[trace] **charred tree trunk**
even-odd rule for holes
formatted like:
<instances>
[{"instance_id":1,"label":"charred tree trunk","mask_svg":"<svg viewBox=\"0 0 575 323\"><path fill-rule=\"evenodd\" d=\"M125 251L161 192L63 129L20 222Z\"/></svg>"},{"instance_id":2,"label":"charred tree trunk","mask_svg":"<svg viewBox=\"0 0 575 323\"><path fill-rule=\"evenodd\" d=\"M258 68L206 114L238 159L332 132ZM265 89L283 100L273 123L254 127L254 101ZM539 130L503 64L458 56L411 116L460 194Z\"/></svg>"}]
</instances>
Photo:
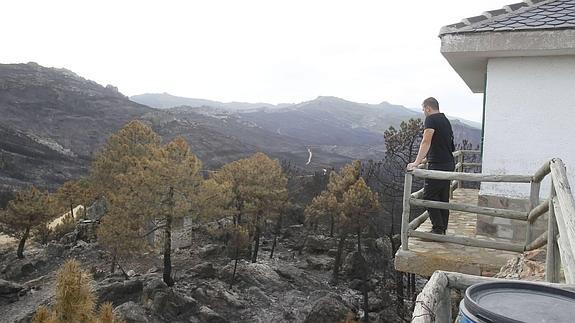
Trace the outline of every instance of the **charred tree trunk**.
<instances>
[{"instance_id":1,"label":"charred tree trunk","mask_svg":"<svg viewBox=\"0 0 575 323\"><path fill-rule=\"evenodd\" d=\"M335 219L333 215L331 215L330 220L330 237L333 237L334 233L335 221Z\"/></svg>"},{"instance_id":2,"label":"charred tree trunk","mask_svg":"<svg viewBox=\"0 0 575 323\"><path fill-rule=\"evenodd\" d=\"M17 250L17 256L19 259L23 259L24 257L23 252L25 245L27 239L28 239L30 231L30 227L27 227L19 242Z\"/></svg>"},{"instance_id":3,"label":"charred tree trunk","mask_svg":"<svg viewBox=\"0 0 575 323\"><path fill-rule=\"evenodd\" d=\"M398 316L403 317L404 313L404 291L403 274L402 272L396 271L396 292L397 298L396 311L398 315Z\"/></svg>"},{"instance_id":4,"label":"charred tree trunk","mask_svg":"<svg viewBox=\"0 0 575 323\"><path fill-rule=\"evenodd\" d=\"M369 302L368 293L367 278L364 279L363 294L363 300L364 318L364 322L368 322L370 321L369 316Z\"/></svg>"},{"instance_id":5,"label":"charred tree trunk","mask_svg":"<svg viewBox=\"0 0 575 323\"><path fill-rule=\"evenodd\" d=\"M359 255L362 255L361 242L361 228L358 227L357 234L357 248Z\"/></svg>"},{"instance_id":6,"label":"charred tree trunk","mask_svg":"<svg viewBox=\"0 0 575 323\"><path fill-rule=\"evenodd\" d=\"M273 257L275 249L277 242L277 236L278 235L274 236L274 238L272 246L270 255L270 259L273 259Z\"/></svg>"},{"instance_id":7,"label":"charred tree trunk","mask_svg":"<svg viewBox=\"0 0 575 323\"><path fill-rule=\"evenodd\" d=\"M332 283L337 286L339 279L339 270L341 265L343 249L345 244L346 235L343 232L340 237L340 239L338 243L338 247L334 265L332 279Z\"/></svg>"},{"instance_id":8,"label":"charred tree trunk","mask_svg":"<svg viewBox=\"0 0 575 323\"><path fill-rule=\"evenodd\" d=\"M230 289L232 289L236 274L238 261L239 255L239 246L236 246L235 251L235 257L233 273L231 278L230 285Z\"/></svg>"},{"instance_id":9,"label":"charred tree trunk","mask_svg":"<svg viewBox=\"0 0 575 323\"><path fill-rule=\"evenodd\" d=\"M174 192L172 187L170 187L168 195L169 210L166 215L166 224L164 230L164 256L163 263L164 261L163 275L163 279L165 283L169 286L174 286L174 281L171 275L172 270L171 257L171 235L173 216L173 203L174 205L173 196Z\"/></svg>"},{"instance_id":10,"label":"charred tree trunk","mask_svg":"<svg viewBox=\"0 0 575 323\"><path fill-rule=\"evenodd\" d=\"M110 271L111 274L114 274L115 273L116 265L116 261L117 259L115 251L114 254L112 256Z\"/></svg>"},{"instance_id":11,"label":"charred tree trunk","mask_svg":"<svg viewBox=\"0 0 575 323\"><path fill-rule=\"evenodd\" d=\"M260 225L256 226L254 237L254 250L252 256L251 262L256 264L259 248L260 234L260 230L259 226Z\"/></svg>"}]
</instances>

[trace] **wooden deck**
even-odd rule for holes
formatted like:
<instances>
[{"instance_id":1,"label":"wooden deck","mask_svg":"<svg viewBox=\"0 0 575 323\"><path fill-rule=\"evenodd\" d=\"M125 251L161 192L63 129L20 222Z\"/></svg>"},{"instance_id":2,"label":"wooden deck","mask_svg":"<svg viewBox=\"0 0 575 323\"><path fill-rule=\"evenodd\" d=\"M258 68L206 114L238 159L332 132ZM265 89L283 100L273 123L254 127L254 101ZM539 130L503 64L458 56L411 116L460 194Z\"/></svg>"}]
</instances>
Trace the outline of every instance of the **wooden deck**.
<instances>
[{"instance_id":1,"label":"wooden deck","mask_svg":"<svg viewBox=\"0 0 575 323\"><path fill-rule=\"evenodd\" d=\"M395 267L398 271L413 273L424 276L430 276L437 270L449 271L482 276L494 276L508 260L519 255L519 253L459 245L458 244L428 241L424 241L417 238L409 237L409 251L398 250L395 257ZM474 214L455 211L451 211L447 234L470 237L487 240L506 241L476 234L476 222L477 216ZM456 189L451 202L477 205L479 191L474 189ZM416 231L429 231L432 227L429 219L420 226Z\"/></svg>"}]
</instances>

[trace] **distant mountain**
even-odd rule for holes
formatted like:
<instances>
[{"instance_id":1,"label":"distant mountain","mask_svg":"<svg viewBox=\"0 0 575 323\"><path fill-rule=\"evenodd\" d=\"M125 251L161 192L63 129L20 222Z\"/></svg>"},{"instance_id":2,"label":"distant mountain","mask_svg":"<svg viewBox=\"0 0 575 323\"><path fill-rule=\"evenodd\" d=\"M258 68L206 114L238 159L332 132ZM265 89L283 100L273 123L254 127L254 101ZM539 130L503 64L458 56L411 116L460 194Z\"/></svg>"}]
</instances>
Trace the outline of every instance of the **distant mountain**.
<instances>
[{"instance_id":1,"label":"distant mountain","mask_svg":"<svg viewBox=\"0 0 575 323\"><path fill-rule=\"evenodd\" d=\"M385 154L385 145L382 134L390 125L397 126L402 121L422 115L412 110L384 102L376 105L357 103L333 97L323 97L297 104L229 103L177 97L166 94L150 94L135 96L131 99L154 106L137 103L120 94L114 86L102 86L65 69L47 68L34 63L22 64L0 64L0 193L33 184L46 188L53 188L67 180L87 174L90 161L111 134L117 131L130 120L139 119L151 125L166 141L178 136L187 138L193 151L200 157L206 168L212 168L259 151L281 160L290 160L293 164L310 171L320 168L338 167L354 159L381 159ZM457 136L479 143L479 130L460 122L453 121Z\"/></svg>"},{"instance_id":2,"label":"distant mountain","mask_svg":"<svg viewBox=\"0 0 575 323\"><path fill-rule=\"evenodd\" d=\"M148 93L144 94L136 95L130 97L131 100L135 102L159 109L163 109L181 106L198 107L209 107L233 110L271 109L281 107L288 106L291 104L283 104L275 105L267 103L257 103L235 102L227 102L227 103L209 100L182 97L176 96L166 93Z\"/></svg>"},{"instance_id":3,"label":"distant mountain","mask_svg":"<svg viewBox=\"0 0 575 323\"><path fill-rule=\"evenodd\" d=\"M265 129L244 118L237 114L213 110L209 113L205 110L198 111L194 108L184 106L147 113L140 118L150 123L153 129L167 141L180 135L186 138L194 151L204 162L209 167L217 167L231 160L242 158L249 154L261 151L281 160L290 160L296 165L302 167L306 166L312 169L339 166L352 160L352 157L347 157L336 153L314 149L314 157L308 166L306 165L309 155L310 142L282 135Z\"/></svg>"},{"instance_id":4,"label":"distant mountain","mask_svg":"<svg viewBox=\"0 0 575 323\"><path fill-rule=\"evenodd\" d=\"M402 121L412 118L424 118L422 113L405 107L384 102L377 104L358 103L331 96L321 96L313 100L295 104L286 104L276 105L264 103L225 103L206 100L177 97L166 93L162 94L143 94L130 97L137 102L159 108L166 108L183 105L188 107L198 113L208 115L228 112L236 114L271 132L302 140L310 144L327 146L338 145L330 149L348 155L355 153L347 148L339 149L345 146L358 147L365 152L371 147L377 146L377 151L383 151L381 134L391 126L398 127ZM475 145L479 144L480 140L481 125L464 119L448 116L452 122L456 143L466 139ZM365 157L360 152L358 156ZM354 149L356 154L359 149Z\"/></svg>"}]
</instances>

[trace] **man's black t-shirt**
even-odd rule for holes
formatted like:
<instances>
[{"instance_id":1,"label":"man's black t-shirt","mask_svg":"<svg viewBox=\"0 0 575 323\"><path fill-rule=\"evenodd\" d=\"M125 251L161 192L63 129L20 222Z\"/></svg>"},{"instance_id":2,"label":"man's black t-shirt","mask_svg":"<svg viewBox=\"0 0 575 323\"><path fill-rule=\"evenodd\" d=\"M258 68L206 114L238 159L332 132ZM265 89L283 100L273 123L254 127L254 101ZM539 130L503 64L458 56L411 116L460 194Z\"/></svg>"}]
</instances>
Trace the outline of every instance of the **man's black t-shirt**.
<instances>
[{"instance_id":1,"label":"man's black t-shirt","mask_svg":"<svg viewBox=\"0 0 575 323\"><path fill-rule=\"evenodd\" d=\"M428 162L433 163L453 163L454 161L452 153L455 149L453 141L453 131L450 123L443 113L435 113L426 117L424 124L424 128L426 129L430 128L435 130L432 137L431 146L427 155Z\"/></svg>"}]
</instances>

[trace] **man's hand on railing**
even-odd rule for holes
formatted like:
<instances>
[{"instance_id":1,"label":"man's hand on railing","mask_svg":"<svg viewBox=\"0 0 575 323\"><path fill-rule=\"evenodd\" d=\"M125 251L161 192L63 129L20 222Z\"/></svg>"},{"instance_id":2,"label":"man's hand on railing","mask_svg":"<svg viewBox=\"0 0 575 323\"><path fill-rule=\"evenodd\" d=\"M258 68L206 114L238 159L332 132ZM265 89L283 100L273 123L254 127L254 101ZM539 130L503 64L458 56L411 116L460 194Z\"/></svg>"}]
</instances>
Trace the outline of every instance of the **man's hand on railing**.
<instances>
[{"instance_id":1,"label":"man's hand on railing","mask_svg":"<svg viewBox=\"0 0 575 323\"><path fill-rule=\"evenodd\" d=\"M417 161L417 160L412 163L409 163L406 168L407 171L411 171L415 169L416 168L421 165L425 165L427 163L427 159L425 158L420 162Z\"/></svg>"}]
</instances>

